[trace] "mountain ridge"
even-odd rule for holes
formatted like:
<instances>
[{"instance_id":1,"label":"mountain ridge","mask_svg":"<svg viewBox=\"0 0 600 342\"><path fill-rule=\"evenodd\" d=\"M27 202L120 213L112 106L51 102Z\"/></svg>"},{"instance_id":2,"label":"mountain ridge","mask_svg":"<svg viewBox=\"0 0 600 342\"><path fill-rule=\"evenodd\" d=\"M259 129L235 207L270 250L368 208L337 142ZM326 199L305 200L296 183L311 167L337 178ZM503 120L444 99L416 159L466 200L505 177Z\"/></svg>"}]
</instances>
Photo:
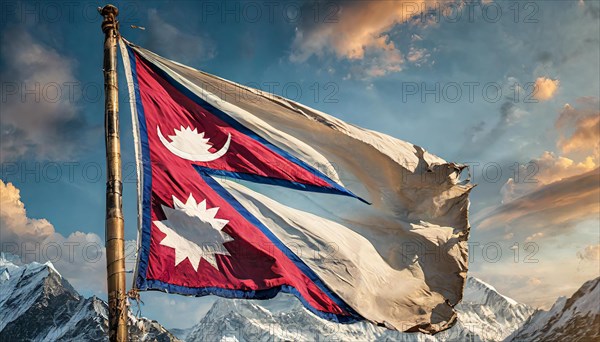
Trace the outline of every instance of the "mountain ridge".
<instances>
[{"instance_id":1,"label":"mountain ridge","mask_svg":"<svg viewBox=\"0 0 600 342\"><path fill-rule=\"evenodd\" d=\"M54 267L50 261L44 264L35 262L19 266L1 256L0 261L0 341L57 341L103 341L107 340L108 316L107 304L102 300L94 296L87 298L82 297ZM129 329L132 340L139 341L175 342L179 340L157 322L144 318L137 318L129 312Z\"/></svg>"},{"instance_id":2,"label":"mountain ridge","mask_svg":"<svg viewBox=\"0 0 600 342\"><path fill-rule=\"evenodd\" d=\"M548 311L534 309L500 293L492 285L473 277L468 277L465 286L463 299L456 307L458 318L457 323L451 328L434 335L398 332L379 327L365 321L353 324L339 324L323 320L308 312L293 295L281 294L274 299L266 301L230 299L219 298L204 317L192 328L167 330L157 322L146 318L137 318L130 312L128 317L131 340L140 341L174 342L181 341L329 341L333 340L358 341L366 340L431 342L448 341L500 341L509 342L532 341L579 341L600 340L600 277L586 282L570 297L560 297ZM106 341L108 309L104 301L94 296L84 299L50 263L32 263L20 266L2 257L0 259L0 340L55 341Z\"/></svg>"},{"instance_id":3,"label":"mountain ridge","mask_svg":"<svg viewBox=\"0 0 600 342\"><path fill-rule=\"evenodd\" d=\"M350 341L363 341L367 340L432 342L443 341L500 341L522 325L535 310L497 292L494 287L471 276L466 281L464 301L457 305L458 321L456 325L449 329L432 336L418 333L405 333L378 327L368 322L361 322L353 324L337 324L323 320L311 314L292 295L282 294L269 301L238 300L218 299L205 316L198 324L181 335L187 342L206 341L307 341L337 340Z\"/></svg>"},{"instance_id":4,"label":"mountain ridge","mask_svg":"<svg viewBox=\"0 0 600 342\"><path fill-rule=\"evenodd\" d=\"M546 311L542 310L538 310L524 323L522 327L511 334L505 341L509 342L526 341L563 341L567 339L570 341L596 341L600 340L600 276L584 283L570 298L559 297L550 310Z\"/></svg>"}]
</instances>

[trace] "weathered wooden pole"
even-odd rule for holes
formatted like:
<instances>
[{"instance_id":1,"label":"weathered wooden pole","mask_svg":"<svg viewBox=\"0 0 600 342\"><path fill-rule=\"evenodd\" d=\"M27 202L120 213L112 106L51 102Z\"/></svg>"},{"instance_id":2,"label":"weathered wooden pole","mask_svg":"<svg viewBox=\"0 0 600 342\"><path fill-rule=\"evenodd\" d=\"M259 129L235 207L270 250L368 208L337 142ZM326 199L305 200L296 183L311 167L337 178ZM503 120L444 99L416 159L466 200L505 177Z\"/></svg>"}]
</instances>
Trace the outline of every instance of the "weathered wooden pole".
<instances>
[{"instance_id":1,"label":"weathered wooden pole","mask_svg":"<svg viewBox=\"0 0 600 342\"><path fill-rule=\"evenodd\" d=\"M106 197L106 228L105 233L109 315L109 341L128 342L127 318L128 308L127 308L124 241L124 222L122 210L122 174L120 148L117 67L117 46L119 37L117 20L118 10L115 6L109 4L98 10L103 17L102 30L105 35L104 46L104 59L103 63L105 94L105 135L107 170Z\"/></svg>"}]
</instances>

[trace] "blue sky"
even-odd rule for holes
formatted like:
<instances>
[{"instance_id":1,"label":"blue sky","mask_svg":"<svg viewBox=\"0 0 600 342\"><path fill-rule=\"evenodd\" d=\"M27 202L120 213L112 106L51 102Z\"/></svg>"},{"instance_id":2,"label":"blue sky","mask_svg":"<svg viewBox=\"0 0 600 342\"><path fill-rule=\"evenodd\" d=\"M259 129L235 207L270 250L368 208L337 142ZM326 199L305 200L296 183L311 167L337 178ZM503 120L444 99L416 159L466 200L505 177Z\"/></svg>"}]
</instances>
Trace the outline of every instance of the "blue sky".
<instances>
[{"instance_id":1,"label":"blue sky","mask_svg":"<svg viewBox=\"0 0 600 342\"><path fill-rule=\"evenodd\" d=\"M586 280L598 276L598 130L600 8L595 1L512 1L490 2L353 1L307 2L263 2L119 1L122 36L161 55L219 76L286 96L359 126L380 131L421 146L447 160L472 164L472 182L479 184L472 193L472 254L471 273L489 282L511 297L535 306L549 306L558 295L569 295ZM52 235L57 239L95 241L104 234L104 164L101 17L94 12L101 2L12 2L2 2L1 42L2 110L1 119L2 237L4 251L7 242L35 241L30 229L43 238ZM143 313L169 326L186 327L194 323L210 303L210 299L183 298L161 294L145 294ZM125 178L124 201L127 240L135 240L136 207L132 133L126 88L122 71L120 75L122 150ZM105 296L99 286L75 268L63 267L82 293ZM181 305L196 313L169 317L160 310L166 304ZM142 26L146 30L132 29L130 25Z\"/></svg>"}]
</instances>

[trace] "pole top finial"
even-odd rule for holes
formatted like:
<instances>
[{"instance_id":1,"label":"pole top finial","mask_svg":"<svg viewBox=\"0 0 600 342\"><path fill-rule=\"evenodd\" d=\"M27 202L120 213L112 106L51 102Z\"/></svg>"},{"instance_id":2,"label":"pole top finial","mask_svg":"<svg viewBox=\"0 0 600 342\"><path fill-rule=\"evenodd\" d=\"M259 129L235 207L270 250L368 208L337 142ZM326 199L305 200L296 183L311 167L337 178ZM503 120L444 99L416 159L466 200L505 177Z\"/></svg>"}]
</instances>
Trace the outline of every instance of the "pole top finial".
<instances>
[{"instance_id":1,"label":"pole top finial","mask_svg":"<svg viewBox=\"0 0 600 342\"><path fill-rule=\"evenodd\" d=\"M105 34L111 30L118 31L118 22L115 17L118 16L118 8L111 4L108 4L103 7L98 9L99 13L103 16L102 30Z\"/></svg>"},{"instance_id":2,"label":"pole top finial","mask_svg":"<svg viewBox=\"0 0 600 342\"><path fill-rule=\"evenodd\" d=\"M118 17L118 8L111 4L108 4L103 7L98 9L101 15L105 17L108 16L112 15L116 17L117 15Z\"/></svg>"}]
</instances>

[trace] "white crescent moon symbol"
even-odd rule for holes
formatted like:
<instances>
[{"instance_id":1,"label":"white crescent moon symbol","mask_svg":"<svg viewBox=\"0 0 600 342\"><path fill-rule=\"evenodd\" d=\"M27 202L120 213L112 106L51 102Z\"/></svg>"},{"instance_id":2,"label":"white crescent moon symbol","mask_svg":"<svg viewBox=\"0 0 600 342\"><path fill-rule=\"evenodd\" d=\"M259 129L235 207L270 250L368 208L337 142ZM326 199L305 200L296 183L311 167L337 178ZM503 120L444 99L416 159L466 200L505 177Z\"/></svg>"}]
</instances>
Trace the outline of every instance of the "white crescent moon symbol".
<instances>
[{"instance_id":1,"label":"white crescent moon symbol","mask_svg":"<svg viewBox=\"0 0 600 342\"><path fill-rule=\"evenodd\" d=\"M208 149L213 146L207 144L208 139L202 138L204 133L198 134L195 128L193 132L189 128L179 130L175 130L176 135L172 137L173 142L169 142L162 134L158 124L157 127L157 134L160 140L167 149L174 154L184 159L197 162L208 162L213 161L223 156L227 151L229 147L231 139L231 135L229 132L227 140L221 149L214 153L208 152Z\"/></svg>"}]
</instances>

